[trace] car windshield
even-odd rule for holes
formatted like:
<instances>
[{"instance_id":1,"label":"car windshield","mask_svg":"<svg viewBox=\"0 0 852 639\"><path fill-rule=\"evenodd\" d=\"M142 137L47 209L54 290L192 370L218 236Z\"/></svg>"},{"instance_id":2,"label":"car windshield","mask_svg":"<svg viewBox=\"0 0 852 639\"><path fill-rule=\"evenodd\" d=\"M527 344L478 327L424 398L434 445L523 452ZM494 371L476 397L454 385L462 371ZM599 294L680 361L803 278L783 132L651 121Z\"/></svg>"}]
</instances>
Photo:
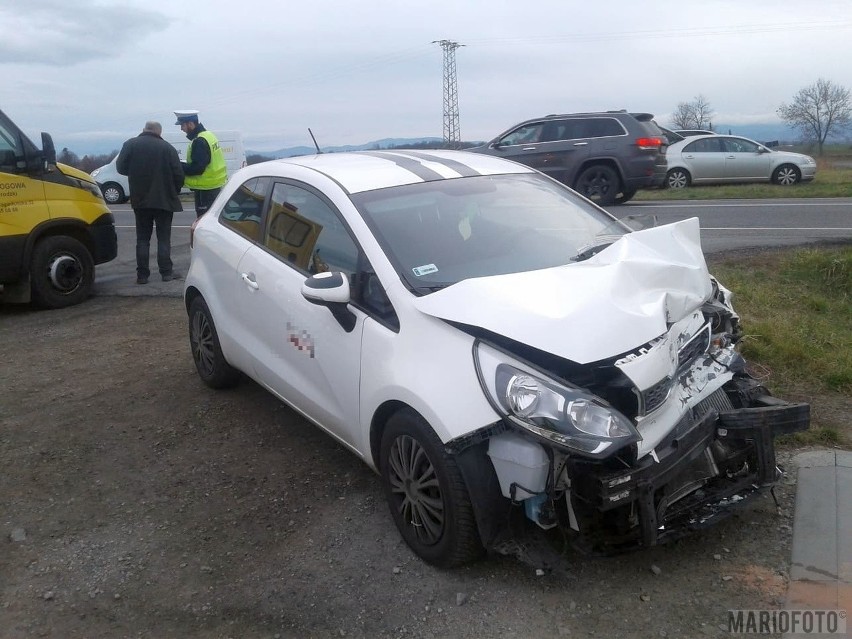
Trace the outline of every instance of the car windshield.
<instances>
[{"instance_id":1,"label":"car windshield","mask_svg":"<svg viewBox=\"0 0 852 639\"><path fill-rule=\"evenodd\" d=\"M467 177L414 184L360 193L352 198L390 260L410 288L422 293L431 292L466 279L549 268L586 259L631 230L613 217L598 209L565 187L537 174L513 174L509 175Z\"/></svg>"}]
</instances>

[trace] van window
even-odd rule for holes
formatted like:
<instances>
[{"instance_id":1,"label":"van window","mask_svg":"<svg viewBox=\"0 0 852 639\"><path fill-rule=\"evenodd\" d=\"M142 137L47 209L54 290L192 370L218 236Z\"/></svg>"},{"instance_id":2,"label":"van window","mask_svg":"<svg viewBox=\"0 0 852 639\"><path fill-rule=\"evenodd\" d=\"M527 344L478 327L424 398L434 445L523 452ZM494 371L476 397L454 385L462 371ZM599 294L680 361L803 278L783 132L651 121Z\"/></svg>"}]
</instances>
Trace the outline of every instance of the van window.
<instances>
[{"instance_id":1,"label":"van window","mask_svg":"<svg viewBox=\"0 0 852 639\"><path fill-rule=\"evenodd\" d=\"M0 121L0 166L4 171L13 172L16 167L16 152L15 137L12 131L7 128Z\"/></svg>"}]
</instances>

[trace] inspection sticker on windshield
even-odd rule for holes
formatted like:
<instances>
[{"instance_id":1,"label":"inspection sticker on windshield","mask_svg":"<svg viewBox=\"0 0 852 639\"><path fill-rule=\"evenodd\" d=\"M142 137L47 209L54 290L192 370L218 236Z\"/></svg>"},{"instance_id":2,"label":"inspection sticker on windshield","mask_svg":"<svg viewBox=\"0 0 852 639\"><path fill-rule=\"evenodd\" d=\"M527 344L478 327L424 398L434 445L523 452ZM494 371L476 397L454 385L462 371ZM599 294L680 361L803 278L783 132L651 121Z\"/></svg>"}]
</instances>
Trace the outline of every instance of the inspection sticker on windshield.
<instances>
[{"instance_id":1,"label":"inspection sticker on windshield","mask_svg":"<svg viewBox=\"0 0 852 639\"><path fill-rule=\"evenodd\" d=\"M429 264L417 267L413 267L412 270L415 276L419 277L437 272L438 270L437 266L433 264Z\"/></svg>"}]
</instances>

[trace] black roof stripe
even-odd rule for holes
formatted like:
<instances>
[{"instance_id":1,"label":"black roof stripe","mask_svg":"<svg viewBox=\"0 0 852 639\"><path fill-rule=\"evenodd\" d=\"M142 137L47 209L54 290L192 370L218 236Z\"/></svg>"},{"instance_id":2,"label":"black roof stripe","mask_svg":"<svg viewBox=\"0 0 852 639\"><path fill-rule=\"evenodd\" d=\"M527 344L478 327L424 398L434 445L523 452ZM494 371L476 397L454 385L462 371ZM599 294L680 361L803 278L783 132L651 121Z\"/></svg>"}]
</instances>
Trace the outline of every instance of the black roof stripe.
<instances>
[{"instance_id":1,"label":"black roof stripe","mask_svg":"<svg viewBox=\"0 0 852 639\"><path fill-rule=\"evenodd\" d=\"M446 178L435 171L424 166L422 162L416 159L407 157L394 153L389 153L377 151L367 151L368 154L388 160L393 162L400 167L414 174L418 177L425 181L437 181Z\"/></svg>"},{"instance_id":2,"label":"black roof stripe","mask_svg":"<svg viewBox=\"0 0 852 639\"><path fill-rule=\"evenodd\" d=\"M420 158L425 159L431 162L441 164L465 177L477 176L482 174L471 167L459 161L451 159L439 158L429 154L425 154L419 151L400 150L405 153Z\"/></svg>"}]
</instances>

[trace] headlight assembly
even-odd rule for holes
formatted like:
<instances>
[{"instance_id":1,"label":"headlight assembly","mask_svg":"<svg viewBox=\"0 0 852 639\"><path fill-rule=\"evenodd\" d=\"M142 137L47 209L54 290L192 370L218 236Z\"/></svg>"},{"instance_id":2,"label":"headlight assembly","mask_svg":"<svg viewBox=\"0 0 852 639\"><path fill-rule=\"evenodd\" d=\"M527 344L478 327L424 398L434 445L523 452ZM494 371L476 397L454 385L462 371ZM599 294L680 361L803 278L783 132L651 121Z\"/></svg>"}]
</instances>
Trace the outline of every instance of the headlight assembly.
<instances>
[{"instance_id":1,"label":"headlight assembly","mask_svg":"<svg viewBox=\"0 0 852 639\"><path fill-rule=\"evenodd\" d=\"M514 424L553 445L591 457L598 458L608 456L621 448L642 439L631 421L601 399L585 390L564 384L515 359L510 355L482 342L477 342L474 352L480 382L487 396L497 411Z\"/></svg>"}]
</instances>

